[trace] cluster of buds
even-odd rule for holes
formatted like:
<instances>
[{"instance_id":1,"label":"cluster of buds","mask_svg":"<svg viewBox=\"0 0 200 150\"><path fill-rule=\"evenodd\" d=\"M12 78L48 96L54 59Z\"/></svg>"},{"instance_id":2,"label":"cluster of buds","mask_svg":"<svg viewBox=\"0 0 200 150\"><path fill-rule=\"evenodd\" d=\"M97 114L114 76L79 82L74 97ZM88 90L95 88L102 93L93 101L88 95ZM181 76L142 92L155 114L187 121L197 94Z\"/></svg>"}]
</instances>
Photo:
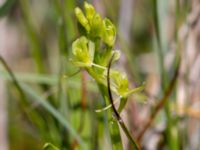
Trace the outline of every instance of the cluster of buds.
<instances>
[{"instance_id":1,"label":"cluster of buds","mask_svg":"<svg viewBox=\"0 0 200 150\"><path fill-rule=\"evenodd\" d=\"M79 7L75 8L75 14L78 20L78 21L82 26L85 30L87 34L91 38L95 39L96 38L102 38L103 42L105 42L108 46L112 47L114 45L116 36L116 29L115 27L110 20L106 18L104 19L101 18L100 14L99 14L95 11L94 7L86 2L84 4L85 12L85 16L83 12Z\"/></svg>"},{"instance_id":2,"label":"cluster of buds","mask_svg":"<svg viewBox=\"0 0 200 150\"><path fill-rule=\"evenodd\" d=\"M102 17L97 13L92 5L85 2L84 5L84 13L79 7L75 8L75 14L78 21L79 26L81 35L81 37L74 41L72 45L72 52L73 56L71 62L78 67L85 69L96 81L98 84L102 84L107 87L107 81L106 83L107 75L107 70L108 70L107 66L112 56L114 56L113 62L120 58L120 52L117 50L112 50L115 43L116 35L116 27L108 18L102 19ZM111 69L110 71L111 85L111 89L114 93L122 98L127 98L131 94L135 93L138 89L132 89L134 90L129 89L128 80L126 74L115 69Z\"/></svg>"}]
</instances>

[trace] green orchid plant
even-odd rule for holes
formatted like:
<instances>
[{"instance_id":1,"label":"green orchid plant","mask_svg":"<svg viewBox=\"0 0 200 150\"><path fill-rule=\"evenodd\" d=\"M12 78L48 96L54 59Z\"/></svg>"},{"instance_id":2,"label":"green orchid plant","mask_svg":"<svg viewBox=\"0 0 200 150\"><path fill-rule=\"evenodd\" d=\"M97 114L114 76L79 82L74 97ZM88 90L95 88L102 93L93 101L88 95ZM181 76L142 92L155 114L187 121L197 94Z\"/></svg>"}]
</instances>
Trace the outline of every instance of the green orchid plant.
<instances>
[{"instance_id":1,"label":"green orchid plant","mask_svg":"<svg viewBox=\"0 0 200 150\"><path fill-rule=\"evenodd\" d=\"M114 55L113 62L118 60L120 57L120 50L113 50L116 38L116 28L112 22L108 18L102 19L100 15L97 13L92 5L85 2L84 5L85 11L85 15L79 7L75 8L75 14L78 20L78 23L80 27L81 37L74 41L72 45L72 51L73 57L69 60L76 66L85 69L96 81L96 82L107 86L106 79L107 66L112 56ZM124 99L133 94L142 90L144 86L134 89L129 89L128 79L125 73L117 70L111 69L111 74L110 76L112 81L111 84L111 88L114 93Z\"/></svg>"},{"instance_id":2,"label":"green orchid plant","mask_svg":"<svg viewBox=\"0 0 200 150\"><path fill-rule=\"evenodd\" d=\"M134 89L130 89L128 80L127 75L123 72L117 71L119 70L109 68L108 65L112 57L112 64L120 58L120 50L114 50L114 46L116 39L116 28L114 24L107 18L103 19L96 11L92 5L85 2L84 5L84 13L79 7L75 8L75 14L78 21L78 25L81 37L75 40L72 45L72 58L69 60L76 66L87 71L92 78L96 81L100 88L99 88L105 100L109 97L108 94L104 92L107 87L108 89L108 81L107 83L108 75L108 70L110 75L109 78L110 82L109 87L114 94L119 97L120 104L118 110L119 114L121 112L126 104L128 97L132 94L139 92L143 90L144 86L139 87ZM106 108L101 110L106 110L110 108L114 104L108 104L107 102L108 106ZM96 112L101 112L100 110Z\"/></svg>"}]
</instances>

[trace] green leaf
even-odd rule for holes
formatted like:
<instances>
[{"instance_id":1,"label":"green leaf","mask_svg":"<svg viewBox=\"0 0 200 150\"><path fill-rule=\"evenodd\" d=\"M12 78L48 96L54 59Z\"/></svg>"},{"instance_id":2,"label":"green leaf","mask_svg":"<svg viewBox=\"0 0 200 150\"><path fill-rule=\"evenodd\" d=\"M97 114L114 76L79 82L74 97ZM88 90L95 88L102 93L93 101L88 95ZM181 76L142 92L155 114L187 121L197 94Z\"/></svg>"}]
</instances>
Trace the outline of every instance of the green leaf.
<instances>
[{"instance_id":1,"label":"green leaf","mask_svg":"<svg viewBox=\"0 0 200 150\"><path fill-rule=\"evenodd\" d=\"M135 88L131 90L130 89L126 96L128 97L129 96L133 94L141 92L143 89L144 91L145 85L146 84L141 85L140 87Z\"/></svg>"},{"instance_id":2,"label":"green leaf","mask_svg":"<svg viewBox=\"0 0 200 150\"><path fill-rule=\"evenodd\" d=\"M109 109L112 107L112 104L108 104L110 105L104 107L100 109L96 109L95 111L96 113L100 113ZM117 99L116 101L115 99L113 103L115 104L119 103L121 99Z\"/></svg>"},{"instance_id":3,"label":"green leaf","mask_svg":"<svg viewBox=\"0 0 200 150\"><path fill-rule=\"evenodd\" d=\"M0 17L3 17L8 14L13 7L17 1L15 0L7 0L7 2L6 0L0 8Z\"/></svg>"},{"instance_id":4,"label":"green leaf","mask_svg":"<svg viewBox=\"0 0 200 150\"><path fill-rule=\"evenodd\" d=\"M31 88L28 85L24 84L21 83L20 86L26 94L34 99L39 104L43 107L53 116L57 119L59 123L65 127L69 132L77 141L82 147L85 150L86 150L86 146L82 139L76 131L66 119L61 113L60 115L60 112L55 109L50 103Z\"/></svg>"},{"instance_id":5,"label":"green leaf","mask_svg":"<svg viewBox=\"0 0 200 150\"><path fill-rule=\"evenodd\" d=\"M43 150L61 150L55 146L54 145L50 143L46 143L43 148Z\"/></svg>"},{"instance_id":6,"label":"green leaf","mask_svg":"<svg viewBox=\"0 0 200 150\"><path fill-rule=\"evenodd\" d=\"M56 85L58 83L59 77L55 75L40 74L28 73L15 73L15 76L19 82L25 82L37 84L41 84ZM63 80L67 82L68 86L73 89L79 89L80 87L80 83L81 83L80 79L76 79L72 78L69 80L66 79L71 77L63 74ZM8 73L5 71L0 70L0 79L3 80L12 80ZM87 85L87 89L90 91L96 92L97 90L95 86L91 83L88 83Z\"/></svg>"}]
</instances>

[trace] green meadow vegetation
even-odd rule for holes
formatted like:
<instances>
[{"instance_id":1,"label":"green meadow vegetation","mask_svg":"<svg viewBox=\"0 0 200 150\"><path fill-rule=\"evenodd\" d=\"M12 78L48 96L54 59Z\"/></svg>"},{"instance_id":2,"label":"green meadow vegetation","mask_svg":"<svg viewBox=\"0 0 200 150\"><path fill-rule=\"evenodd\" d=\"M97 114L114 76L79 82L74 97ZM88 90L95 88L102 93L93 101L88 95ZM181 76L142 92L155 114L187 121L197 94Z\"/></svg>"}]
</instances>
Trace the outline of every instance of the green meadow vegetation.
<instances>
[{"instance_id":1,"label":"green meadow vegetation","mask_svg":"<svg viewBox=\"0 0 200 150\"><path fill-rule=\"evenodd\" d=\"M100 1L96 0L85 1L81 0L6 0L0 7L0 19L7 21L7 26L14 28L18 31L18 37L22 44L16 47L16 51L11 52L16 58L12 60L6 58L0 54L0 79L5 82L7 110L7 137L9 149L14 150L120 150L148 150L152 149L185 150L190 149L198 150L200 143L200 137L193 137L198 130L199 111L194 111L191 106L196 98L189 95L190 85L186 84L188 88L184 109L179 100L179 83L190 83L190 69L183 75L181 70L187 61L183 56L187 46L183 39L188 39L195 25L190 23L187 18L192 14L194 5L188 0L172 0L168 1L162 0L132 0L104 0ZM188 26L184 38L181 37L184 25ZM198 91L198 86L193 86L193 92ZM168 53L173 54L173 58L169 57ZM196 83L200 80L194 78ZM192 142L195 138L198 142ZM193 132L190 130L194 126ZM194 118L193 122L189 121Z\"/></svg>"}]
</instances>

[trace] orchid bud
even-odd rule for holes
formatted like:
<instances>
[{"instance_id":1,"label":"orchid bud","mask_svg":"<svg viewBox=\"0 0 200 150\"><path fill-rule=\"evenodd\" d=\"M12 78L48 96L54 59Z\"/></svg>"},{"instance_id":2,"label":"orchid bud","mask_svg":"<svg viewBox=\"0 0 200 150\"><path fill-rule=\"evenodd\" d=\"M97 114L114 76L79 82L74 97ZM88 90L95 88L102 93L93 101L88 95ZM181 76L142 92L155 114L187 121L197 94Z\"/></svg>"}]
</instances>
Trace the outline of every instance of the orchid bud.
<instances>
[{"instance_id":1,"label":"orchid bud","mask_svg":"<svg viewBox=\"0 0 200 150\"><path fill-rule=\"evenodd\" d=\"M114 55L113 58L112 62L113 60L113 62L118 60L120 58L121 54L119 50L114 50L113 52L112 50L112 55Z\"/></svg>"},{"instance_id":2,"label":"orchid bud","mask_svg":"<svg viewBox=\"0 0 200 150\"><path fill-rule=\"evenodd\" d=\"M88 33L90 30L90 26L88 21L81 9L78 7L76 7L75 10L75 14L79 22L86 30Z\"/></svg>"},{"instance_id":3,"label":"orchid bud","mask_svg":"<svg viewBox=\"0 0 200 150\"><path fill-rule=\"evenodd\" d=\"M95 14L92 20L91 21L91 35L94 37L101 37L102 36L103 28L103 21L100 15L99 14Z\"/></svg>"},{"instance_id":4,"label":"orchid bud","mask_svg":"<svg viewBox=\"0 0 200 150\"><path fill-rule=\"evenodd\" d=\"M86 2L84 2L84 6L86 14L86 17L89 21L92 20L92 19L96 12L95 11L94 7L90 4Z\"/></svg>"},{"instance_id":5,"label":"orchid bud","mask_svg":"<svg viewBox=\"0 0 200 150\"><path fill-rule=\"evenodd\" d=\"M107 18L103 20L104 30L103 35L102 39L103 37L103 40L107 45L112 47L114 44L116 36L116 29L112 22L108 19Z\"/></svg>"},{"instance_id":6,"label":"orchid bud","mask_svg":"<svg viewBox=\"0 0 200 150\"><path fill-rule=\"evenodd\" d=\"M91 66L93 62L94 54L94 43L88 40L86 37L82 36L82 37L73 42L72 47L72 52L74 56L74 61L73 59L74 64L80 67L84 67Z\"/></svg>"},{"instance_id":7,"label":"orchid bud","mask_svg":"<svg viewBox=\"0 0 200 150\"><path fill-rule=\"evenodd\" d=\"M117 92L120 96L125 97L128 91L129 91L128 84L128 79L126 75L126 74L123 73L118 71L113 70L111 73L111 77L113 80L113 82L116 88Z\"/></svg>"}]
</instances>

